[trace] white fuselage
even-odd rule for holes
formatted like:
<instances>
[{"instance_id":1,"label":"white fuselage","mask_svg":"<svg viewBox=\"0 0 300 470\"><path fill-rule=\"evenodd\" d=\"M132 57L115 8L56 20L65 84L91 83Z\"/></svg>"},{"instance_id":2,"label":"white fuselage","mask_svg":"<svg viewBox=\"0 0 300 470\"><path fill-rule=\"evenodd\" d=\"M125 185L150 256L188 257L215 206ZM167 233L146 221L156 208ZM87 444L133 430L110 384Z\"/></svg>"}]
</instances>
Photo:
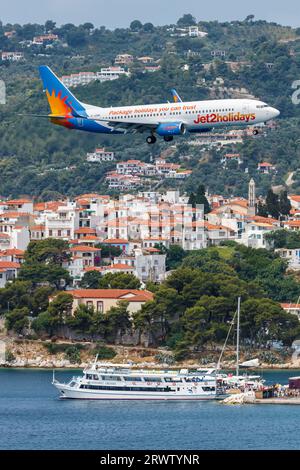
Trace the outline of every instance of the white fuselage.
<instances>
[{"instance_id":1,"label":"white fuselage","mask_svg":"<svg viewBox=\"0 0 300 470\"><path fill-rule=\"evenodd\" d=\"M254 125L266 122L276 117L280 114L278 110L258 100L244 99L226 99L222 100L214 100L145 105L127 106L106 108L102 108L89 105L86 106L86 111L89 118L103 121L103 126L106 120L109 127L109 122L123 123L127 126L130 124L134 124L158 126L162 123L183 123L187 131L192 132L202 132L216 127L229 126L241 126Z\"/></svg>"}]
</instances>

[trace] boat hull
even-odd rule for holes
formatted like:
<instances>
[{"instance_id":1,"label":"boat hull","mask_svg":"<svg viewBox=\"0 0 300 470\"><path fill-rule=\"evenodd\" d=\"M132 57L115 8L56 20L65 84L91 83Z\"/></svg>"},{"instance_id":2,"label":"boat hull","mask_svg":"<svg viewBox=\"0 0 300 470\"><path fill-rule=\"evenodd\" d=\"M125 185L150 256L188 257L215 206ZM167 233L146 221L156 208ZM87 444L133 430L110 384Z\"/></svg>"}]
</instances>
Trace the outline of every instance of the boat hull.
<instances>
[{"instance_id":1,"label":"boat hull","mask_svg":"<svg viewBox=\"0 0 300 470\"><path fill-rule=\"evenodd\" d=\"M66 386L59 384L54 384L61 393L60 399L70 399L93 400L190 400L212 400L216 399L216 394L213 393L201 394L194 392L189 393L163 392L162 393L158 392L142 392L132 393L132 391L125 391L116 393L115 391L100 391L72 389Z\"/></svg>"}]
</instances>

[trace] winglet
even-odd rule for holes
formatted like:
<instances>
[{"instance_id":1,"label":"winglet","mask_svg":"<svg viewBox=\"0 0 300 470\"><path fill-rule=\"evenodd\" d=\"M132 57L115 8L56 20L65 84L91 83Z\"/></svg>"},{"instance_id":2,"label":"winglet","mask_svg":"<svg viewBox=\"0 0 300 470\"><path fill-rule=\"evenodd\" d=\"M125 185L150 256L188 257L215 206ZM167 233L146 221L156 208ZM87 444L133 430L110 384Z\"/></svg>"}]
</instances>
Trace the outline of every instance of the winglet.
<instances>
[{"instance_id":1,"label":"winglet","mask_svg":"<svg viewBox=\"0 0 300 470\"><path fill-rule=\"evenodd\" d=\"M171 89L171 93L173 97L174 102L176 103L178 102L182 102L182 100L178 94L176 90L177 89Z\"/></svg>"}]
</instances>

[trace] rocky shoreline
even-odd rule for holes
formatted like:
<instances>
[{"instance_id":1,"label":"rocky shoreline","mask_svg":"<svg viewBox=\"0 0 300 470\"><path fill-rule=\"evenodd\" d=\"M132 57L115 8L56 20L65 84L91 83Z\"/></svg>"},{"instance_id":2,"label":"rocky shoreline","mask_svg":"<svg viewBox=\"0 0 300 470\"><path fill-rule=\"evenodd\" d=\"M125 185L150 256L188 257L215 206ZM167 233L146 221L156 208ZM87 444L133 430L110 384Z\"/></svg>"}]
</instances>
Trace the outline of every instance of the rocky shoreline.
<instances>
[{"instance_id":1,"label":"rocky shoreline","mask_svg":"<svg viewBox=\"0 0 300 470\"><path fill-rule=\"evenodd\" d=\"M3 347L0 356L0 367L11 368L54 369L83 369L91 363L94 359L95 354L92 349L81 349L78 358L68 358L64 352L50 352L48 346L52 344L50 341L32 340L19 340L15 338L6 336L1 342ZM105 362L113 364L134 364L141 368L214 368L216 365L215 359L210 362L205 362L206 355L202 358L185 360L178 362L168 362L167 359L172 357L170 352L163 348L157 348L134 347L118 345L110 345L109 347L114 350L115 356L113 359L103 359L99 358L99 362ZM263 360L255 370L273 370L288 369L295 370L300 369L300 357L294 356L283 362L269 363ZM229 352L230 356L224 358L222 365L222 369L235 371L235 355ZM72 346L78 344L71 341L64 341L63 345ZM63 344L57 341L55 345L60 346ZM242 374L247 369L241 369Z\"/></svg>"},{"instance_id":2,"label":"rocky shoreline","mask_svg":"<svg viewBox=\"0 0 300 470\"><path fill-rule=\"evenodd\" d=\"M71 363L68 359L46 360L41 360L40 358L32 359L22 359L18 358L17 360L10 362L0 362L0 368L9 368L48 369L85 369L92 361L77 363ZM172 364L172 365L155 362L145 362L138 362L133 364L141 368L175 368L173 369L182 368L197 368L202 367L201 364L186 362ZM258 371L265 370L300 370L300 360L295 363L271 364L262 364L254 369ZM226 370L235 370L235 365L224 362L222 368ZM116 364L121 364L128 365L128 361L121 362L107 361L103 360L98 362L104 362L112 365ZM205 365L205 368L215 367L215 363ZM240 369L240 374L245 373L248 369Z\"/></svg>"}]
</instances>

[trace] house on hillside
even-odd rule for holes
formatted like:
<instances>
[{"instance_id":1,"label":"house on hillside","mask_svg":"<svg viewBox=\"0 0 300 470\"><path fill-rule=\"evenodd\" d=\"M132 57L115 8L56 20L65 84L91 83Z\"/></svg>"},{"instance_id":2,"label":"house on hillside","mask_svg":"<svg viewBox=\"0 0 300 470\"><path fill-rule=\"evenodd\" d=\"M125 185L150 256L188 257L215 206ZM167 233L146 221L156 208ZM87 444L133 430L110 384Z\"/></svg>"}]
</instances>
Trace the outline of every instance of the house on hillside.
<instances>
[{"instance_id":1,"label":"house on hillside","mask_svg":"<svg viewBox=\"0 0 300 470\"><path fill-rule=\"evenodd\" d=\"M146 290L124 289L80 289L67 292L73 296L72 315L73 315L77 307L81 305L86 305L87 307L94 308L97 312L107 313L111 307L117 306L118 302L123 301L128 302L128 310L131 314L137 311L148 301L153 300L153 293Z\"/></svg>"}]
</instances>

